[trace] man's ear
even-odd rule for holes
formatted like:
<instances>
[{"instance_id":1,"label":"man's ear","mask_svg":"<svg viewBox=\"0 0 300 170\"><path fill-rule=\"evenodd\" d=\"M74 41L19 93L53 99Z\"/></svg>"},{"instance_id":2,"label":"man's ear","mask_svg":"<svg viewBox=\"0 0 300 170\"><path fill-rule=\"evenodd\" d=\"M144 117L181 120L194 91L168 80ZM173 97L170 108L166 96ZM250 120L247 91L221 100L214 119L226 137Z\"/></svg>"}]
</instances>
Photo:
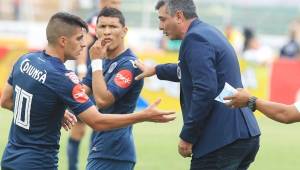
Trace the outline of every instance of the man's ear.
<instances>
[{"instance_id":1,"label":"man's ear","mask_svg":"<svg viewBox=\"0 0 300 170\"><path fill-rule=\"evenodd\" d=\"M58 38L58 42L59 46L64 47L65 47L67 42L67 38L64 36L62 36Z\"/></svg>"},{"instance_id":2,"label":"man's ear","mask_svg":"<svg viewBox=\"0 0 300 170\"><path fill-rule=\"evenodd\" d=\"M182 11L181 10L177 10L175 13L175 17L178 24L180 24L184 22L185 18Z\"/></svg>"},{"instance_id":3,"label":"man's ear","mask_svg":"<svg viewBox=\"0 0 300 170\"><path fill-rule=\"evenodd\" d=\"M128 27L124 26L122 29L122 34L121 35L122 39L125 37L128 31Z\"/></svg>"}]
</instances>

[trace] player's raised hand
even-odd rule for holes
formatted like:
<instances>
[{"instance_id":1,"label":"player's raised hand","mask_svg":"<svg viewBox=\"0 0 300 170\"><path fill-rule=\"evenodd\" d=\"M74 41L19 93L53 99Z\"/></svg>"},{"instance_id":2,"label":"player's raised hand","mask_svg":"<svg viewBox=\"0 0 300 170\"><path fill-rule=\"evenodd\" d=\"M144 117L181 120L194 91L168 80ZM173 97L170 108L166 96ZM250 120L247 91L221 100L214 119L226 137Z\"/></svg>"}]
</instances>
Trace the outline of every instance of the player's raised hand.
<instances>
[{"instance_id":1,"label":"player's raised hand","mask_svg":"<svg viewBox=\"0 0 300 170\"><path fill-rule=\"evenodd\" d=\"M75 115L66 110L64 116L64 117L62 121L62 127L67 131L71 129L75 124L77 121L77 119Z\"/></svg>"},{"instance_id":2,"label":"player's raised hand","mask_svg":"<svg viewBox=\"0 0 300 170\"><path fill-rule=\"evenodd\" d=\"M148 77L152 76L156 74L155 67L156 66L148 66L143 63L139 60L137 60L136 59L135 64L142 72L142 73L135 77L135 80L139 80L145 78L143 77Z\"/></svg>"},{"instance_id":3,"label":"player's raised hand","mask_svg":"<svg viewBox=\"0 0 300 170\"><path fill-rule=\"evenodd\" d=\"M108 47L111 43L107 41L99 39L100 40L95 41L95 42L90 49L89 52L91 60L98 59L105 59L105 58L107 55L107 51Z\"/></svg>"},{"instance_id":4,"label":"player's raised hand","mask_svg":"<svg viewBox=\"0 0 300 170\"><path fill-rule=\"evenodd\" d=\"M142 111L146 116L145 120L148 121L152 122L165 123L174 120L176 118L175 113L174 111L165 111L157 109L157 107L161 101L161 99L158 99L152 104L144 110Z\"/></svg>"}]
</instances>

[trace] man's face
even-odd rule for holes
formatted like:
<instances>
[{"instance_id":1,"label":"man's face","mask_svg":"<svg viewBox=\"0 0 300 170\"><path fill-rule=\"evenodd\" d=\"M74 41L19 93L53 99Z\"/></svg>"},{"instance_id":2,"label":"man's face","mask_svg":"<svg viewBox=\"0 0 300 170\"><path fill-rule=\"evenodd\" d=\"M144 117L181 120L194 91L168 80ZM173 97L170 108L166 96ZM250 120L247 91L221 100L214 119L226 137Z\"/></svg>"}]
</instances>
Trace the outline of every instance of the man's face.
<instances>
[{"instance_id":1,"label":"man's face","mask_svg":"<svg viewBox=\"0 0 300 170\"><path fill-rule=\"evenodd\" d=\"M175 15L173 18L169 13L167 7L167 5L163 5L163 6L159 8L158 12L159 24L159 29L163 31L163 33L171 39L178 39L180 38L179 35L180 32L179 27L177 23Z\"/></svg>"},{"instance_id":2,"label":"man's face","mask_svg":"<svg viewBox=\"0 0 300 170\"><path fill-rule=\"evenodd\" d=\"M101 9L105 7L109 7L113 8L120 9L121 5L121 0L100 0L99 8Z\"/></svg>"},{"instance_id":3,"label":"man's face","mask_svg":"<svg viewBox=\"0 0 300 170\"><path fill-rule=\"evenodd\" d=\"M104 16L100 17L97 24L96 31L97 36L101 41L103 43L107 43L111 44L108 47L108 52L116 50L124 43L124 38L127 32L127 27L122 26L122 25L119 20L119 18L113 17L102 17Z\"/></svg>"},{"instance_id":4,"label":"man's face","mask_svg":"<svg viewBox=\"0 0 300 170\"><path fill-rule=\"evenodd\" d=\"M86 45L85 40L86 31L82 28L78 27L74 29L74 34L71 36L70 37L66 37L66 42L64 51L65 53L65 59L70 60L76 60L77 58L83 50L83 49Z\"/></svg>"}]
</instances>

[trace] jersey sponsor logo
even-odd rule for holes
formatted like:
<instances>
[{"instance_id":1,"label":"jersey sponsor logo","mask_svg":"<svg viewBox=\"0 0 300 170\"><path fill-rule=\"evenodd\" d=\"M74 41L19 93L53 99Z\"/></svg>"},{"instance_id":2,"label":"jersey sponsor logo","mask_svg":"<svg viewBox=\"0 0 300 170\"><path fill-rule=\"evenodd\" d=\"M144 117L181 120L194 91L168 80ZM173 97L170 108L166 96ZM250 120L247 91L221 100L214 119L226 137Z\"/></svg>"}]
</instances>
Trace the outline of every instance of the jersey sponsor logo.
<instances>
[{"instance_id":1,"label":"jersey sponsor logo","mask_svg":"<svg viewBox=\"0 0 300 170\"><path fill-rule=\"evenodd\" d=\"M134 60L130 60L130 62L131 62L133 67L136 68L138 68Z\"/></svg>"},{"instance_id":2,"label":"jersey sponsor logo","mask_svg":"<svg viewBox=\"0 0 300 170\"><path fill-rule=\"evenodd\" d=\"M109 68L108 73L112 73L115 68L116 68L118 64L119 63L115 62L111 64Z\"/></svg>"},{"instance_id":3,"label":"jersey sponsor logo","mask_svg":"<svg viewBox=\"0 0 300 170\"><path fill-rule=\"evenodd\" d=\"M80 82L80 81L77 75L73 72L70 72L65 74L68 78L69 77L70 80L75 84L79 84Z\"/></svg>"},{"instance_id":4,"label":"jersey sponsor logo","mask_svg":"<svg viewBox=\"0 0 300 170\"><path fill-rule=\"evenodd\" d=\"M41 82L43 84L45 83L47 76L47 71L45 70L42 71L36 68L34 65L30 64L30 60L28 59L26 59L22 61L20 65L20 71L24 74L26 74L31 77L35 80Z\"/></svg>"},{"instance_id":5,"label":"jersey sponsor logo","mask_svg":"<svg viewBox=\"0 0 300 170\"><path fill-rule=\"evenodd\" d=\"M87 102L89 98L88 97L85 92L85 90L81 84L78 84L74 86L72 91L72 95L74 100L80 103L84 103Z\"/></svg>"},{"instance_id":6,"label":"jersey sponsor logo","mask_svg":"<svg viewBox=\"0 0 300 170\"><path fill-rule=\"evenodd\" d=\"M127 70L123 70L119 71L116 75L114 79L114 81L116 84L117 85L122 88L126 88L130 86L132 82L133 75L131 71Z\"/></svg>"}]
</instances>

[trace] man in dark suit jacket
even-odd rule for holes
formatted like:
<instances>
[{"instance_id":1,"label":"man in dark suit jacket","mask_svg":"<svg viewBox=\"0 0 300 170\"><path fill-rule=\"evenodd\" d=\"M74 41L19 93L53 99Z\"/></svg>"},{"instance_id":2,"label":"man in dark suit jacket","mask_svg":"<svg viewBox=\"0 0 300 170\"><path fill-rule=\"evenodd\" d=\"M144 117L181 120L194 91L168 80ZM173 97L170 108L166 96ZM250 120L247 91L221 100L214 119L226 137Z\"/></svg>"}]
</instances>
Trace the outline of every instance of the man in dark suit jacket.
<instances>
[{"instance_id":1,"label":"man in dark suit jacket","mask_svg":"<svg viewBox=\"0 0 300 170\"><path fill-rule=\"evenodd\" d=\"M181 39L182 43L180 48L178 64L164 64L153 67L146 66L139 62L136 63L144 72L135 79L152 76L156 74L159 79L180 82L180 100L183 116L184 124L180 135L180 139L178 147L180 154L184 157L188 157L192 156L191 169L247 169L254 160L259 147L259 139L260 131L255 118L251 110L247 108L235 109L229 108L224 104L213 99L222 91L225 81L237 88L242 86L239 64L234 50L221 32L215 28L199 20L193 0L160 0L156 6L156 10L158 10L160 23L159 28L171 39Z\"/></svg>"}]
</instances>

